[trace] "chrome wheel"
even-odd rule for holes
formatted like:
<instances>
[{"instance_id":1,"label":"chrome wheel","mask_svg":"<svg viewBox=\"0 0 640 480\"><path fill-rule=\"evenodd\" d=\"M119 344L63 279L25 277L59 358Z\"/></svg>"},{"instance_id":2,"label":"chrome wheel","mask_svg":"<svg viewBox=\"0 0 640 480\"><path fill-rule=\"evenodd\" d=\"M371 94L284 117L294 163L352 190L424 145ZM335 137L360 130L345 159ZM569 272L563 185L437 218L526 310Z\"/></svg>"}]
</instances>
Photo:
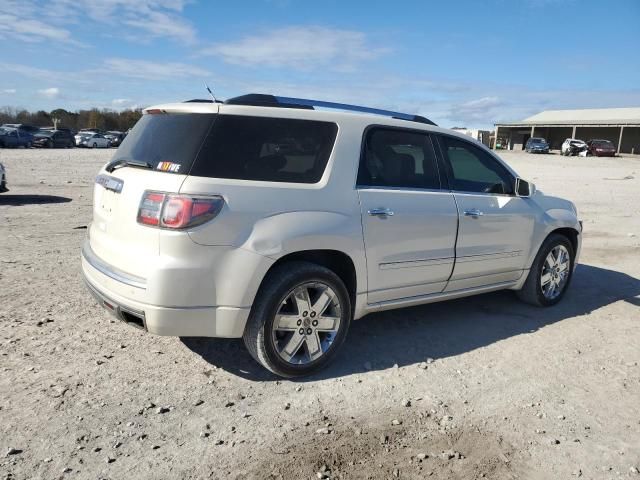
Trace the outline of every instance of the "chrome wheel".
<instances>
[{"instance_id":1,"label":"chrome wheel","mask_svg":"<svg viewBox=\"0 0 640 480\"><path fill-rule=\"evenodd\" d=\"M543 264L540 282L543 295L549 300L553 300L561 294L568 280L570 272L570 264L571 262L569 253L567 249L564 245L557 245L548 254Z\"/></svg>"},{"instance_id":2,"label":"chrome wheel","mask_svg":"<svg viewBox=\"0 0 640 480\"><path fill-rule=\"evenodd\" d=\"M292 365L304 365L316 360L325 354L336 338L341 322L342 310L338 296L330 286L321 282L308 282L297 286L286 295L282 301L272 324L272 339L278 354L283 360Z\"/></svg>"}]
</instances>

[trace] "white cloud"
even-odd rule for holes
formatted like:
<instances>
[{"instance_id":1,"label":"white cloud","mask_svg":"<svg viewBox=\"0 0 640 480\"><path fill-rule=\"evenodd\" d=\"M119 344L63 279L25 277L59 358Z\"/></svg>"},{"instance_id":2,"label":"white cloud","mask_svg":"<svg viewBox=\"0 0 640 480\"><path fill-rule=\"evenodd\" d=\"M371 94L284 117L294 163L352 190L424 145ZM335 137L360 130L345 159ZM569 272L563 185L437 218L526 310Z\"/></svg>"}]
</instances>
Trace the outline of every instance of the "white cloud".
<instances>
[{"instance_id":1,"label":"white cloud","mask_svg":"<svg viewBox=\"0 0 640 480\"><path fill-rule=\"evenodd\" d=\"M119 98L117 99L113 99L111 103L115 106L122 106L132 101L129 99L123 98Z\"/></svg>"},{"instance_id":2,"label":"white cloud","mask_svg":"<svg viewBox=\"0 0 640 480\"><path fill-rule=\"evenodd\" d=\"M38 90L38 93L43 96L52 99L58 96L60 92L59 88L55 87L51 87L44 89Z\"/></svg>"},{"instance_id":3,"label":"white cloud","mask_svg":"<svg viewBox=\"0 0 640 480\"><path fill-rule=\"evenodd\" d=\"M196 36L196 29L180 15L188 1L184 0L103 0L99 2L92 0L53 0L59 4L66 4L70 9L82 11L91 19L97 22L110 24L116 27L120 26L124 35L129 38L143 37L152 38L167 38L189 44L195 42ZM130 26L137 30L132 32Z\"/></svg>"},{"instance_id":4,"label":"white cloud","mask_svg":"<svg viewBox=\"0 0 640 480\"><path fill-rule=\"evenodd\" d=\"M39 0L0 0L0 39L12 39L24 42L35 43L47 41L76 46L85 46L73 38L68 25L88 21L108 25L111 34L123 38L144 41L154 38L165 38L190 44L196 41L196 29L182 17L182 11L189 0L50 0L46 2Z\"/></svg>"},{"instance_id":5,"label":"white cloud","mask_svg":"<svg viewBox=\"0 0 640 480\"><path fill-rule=\"evenodd\" d=\"M10 14L4 12L0 14L0 39L12 39L24 42L33 43L48 41L77 44L72 38L69 30L51 25L38 19L26 17L13 12ZM22 12L19 7L15 12ZM0 3L0 9L4 4Z\"/></svg>"},{"instance_id":6,"label":"white cloud","mask_svg":"<svg viewBox=\"0 0 640 480\"><path fill-rule=\"evenodd\" d=\"M177 62L155 62L143 60L135 60L120 58L112 58L105 60L103 68L100 71L124 77L153 80L173 78L198 77L204 78L208 77L212 74L206 70L196 66Z\"/></svg>"},{"instance_id":7,"label":"white cloud","mask_svg":"<svg viewBox=\"0 0 640 480\"><path fill-rule=\"evenodd\" d=\"M473 123L478 121L485 120L492 117L497 109L503 106L504 102L496 96L487 96L481 98L468 101L461 103L456 103L451 106L450 113L450 118L465 122L469 122Z\"/></svg>"},{"instance_id":8,"label":"white cloud","mask_svg":"<svg viewBox=\"0 0 640 480\"><path fill-rule=\"evenodd\" d=\"M2 93L9 94L14 94L18 91L17 90L13 88L8 88L10 89L4 89L3 88Z\"/></svg>"},{"instance_id":9,"label":"white cloud","mask_svg":"<svg viewBox=\"0 0 640 480\"><path fill-rule=\"evenodd\" d=\"M357 31L335 29L319 26L293 26L258 35L249 36L233 42L215 44L202 50L200 54L218 56L228 63L249 66L285 67L301 70L310 70L316 68L328 68L336 70L349 70L364 61L376 58L389 51L384 48L377 48L370 45L365 34Z\"/></svg>"}]
</instances>

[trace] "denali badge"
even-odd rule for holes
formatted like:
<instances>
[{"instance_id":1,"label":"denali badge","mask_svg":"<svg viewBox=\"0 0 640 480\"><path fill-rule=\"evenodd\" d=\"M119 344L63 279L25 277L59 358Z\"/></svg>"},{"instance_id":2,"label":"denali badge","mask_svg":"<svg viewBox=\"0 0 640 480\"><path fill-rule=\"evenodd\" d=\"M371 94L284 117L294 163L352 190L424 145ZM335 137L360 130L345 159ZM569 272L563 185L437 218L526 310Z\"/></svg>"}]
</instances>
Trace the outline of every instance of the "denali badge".
<instances>
[{"instance_id":1,"label":"denali badge","mask_svg":"<svg viewBox=\"0 0 640 480\"><path fill-rule=\"evenodd\" d=\"M176 164L171 162L165 162L159 162L156 168L159 170L171 172L176 173L178 172L181 166L180 164Z\"/></svg>"},{"instance_id":2,"label":"denali badge","mask_svg":"<svg viewBox=\"0 0 640 480\"><path fill-rule=\"evenodd\" d=\"M111 190L119 194L122 190L124 181L117 178L102 174L101 174L96 177L96 183L102 186L106 189Z\"/></svg>"}]
</instances>

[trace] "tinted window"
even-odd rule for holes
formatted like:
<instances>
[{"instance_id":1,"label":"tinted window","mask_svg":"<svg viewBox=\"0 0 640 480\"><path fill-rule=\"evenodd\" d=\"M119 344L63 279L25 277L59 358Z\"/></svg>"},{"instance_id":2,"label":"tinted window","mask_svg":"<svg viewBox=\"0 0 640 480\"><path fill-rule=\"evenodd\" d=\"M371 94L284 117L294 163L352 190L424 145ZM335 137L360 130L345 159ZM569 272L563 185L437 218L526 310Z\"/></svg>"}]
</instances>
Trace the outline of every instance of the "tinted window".
<instances>
[{"instance_id":1,"label":"tinted window","mask_svg":"<svg viewBox=\"0 0 640 480\"><path fill-rule=\"evenodd\" d=\"M507 170L488 153L477 147L466 142L451 137L443 136L441 139L443 151L447 158L451 169L451 189L461 191L506 194L512 194L514 180Z\"/></svg>"},{"instance_id":2,"label":"tinted window","mask_svg":"<svg viewBox=\"0 0 640 480\"><path fill-rule=\"evenodd\" d=\"M130 159L148 162L156 169L161 169L164 161L178 166L177 171L162 168L168 173L188 173L206 134L215 116L214 114L145 114L136 124L117 150L112 160L125 159Z\"/></svg>"},{"instance_id":3,"label":"tinted window","mask_svg":"<svg viewBox=\"0 0 640 480\"><path fill-rule=\"evenodd\" d=\"M357 183L361 186L371 186L440 189L440 184L433 149L430 138L427 134L410 131L392 129L374 128L367 132L359 169Z\"/></svg>"},{"instance_id":4,"label":"tinted window","mask_svg":"<svg viewBox=\"0 0 640 480\"><path fill-rule=\"evenodd\" d=\"M190 173L197 176L278 182L317 183L322 176L333 147L337 132L337 125L333 123L294 119L224 115L220 115L215 121Z\"/></svg>"}]
</instances>

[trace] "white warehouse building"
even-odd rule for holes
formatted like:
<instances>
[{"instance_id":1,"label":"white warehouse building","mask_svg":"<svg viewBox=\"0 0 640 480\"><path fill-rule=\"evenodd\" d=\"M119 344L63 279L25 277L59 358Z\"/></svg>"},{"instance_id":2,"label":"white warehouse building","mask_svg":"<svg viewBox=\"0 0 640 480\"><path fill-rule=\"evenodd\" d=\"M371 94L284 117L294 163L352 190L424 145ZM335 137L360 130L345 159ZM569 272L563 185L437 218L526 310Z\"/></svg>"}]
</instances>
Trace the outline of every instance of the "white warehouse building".
<instances>
[{"instance_id":1,"label":"white warehouse building","mask_svg":"<svg viewBox=\"0 0 640 480\"><path fill-rule=\"evenodd\" d=\"M495 144L510 150L522 150L527 140L532 137L544 137L550 145L551 149L560 149L562 142L567 138L575 138L587 141L591 139L605 139L613 142L618 153L625 153L640 154L640 108L612 108L608 109L550 110L534 115L519 122L497 123L495 135L496 140Z\"/></svg>"}]
</instances>

